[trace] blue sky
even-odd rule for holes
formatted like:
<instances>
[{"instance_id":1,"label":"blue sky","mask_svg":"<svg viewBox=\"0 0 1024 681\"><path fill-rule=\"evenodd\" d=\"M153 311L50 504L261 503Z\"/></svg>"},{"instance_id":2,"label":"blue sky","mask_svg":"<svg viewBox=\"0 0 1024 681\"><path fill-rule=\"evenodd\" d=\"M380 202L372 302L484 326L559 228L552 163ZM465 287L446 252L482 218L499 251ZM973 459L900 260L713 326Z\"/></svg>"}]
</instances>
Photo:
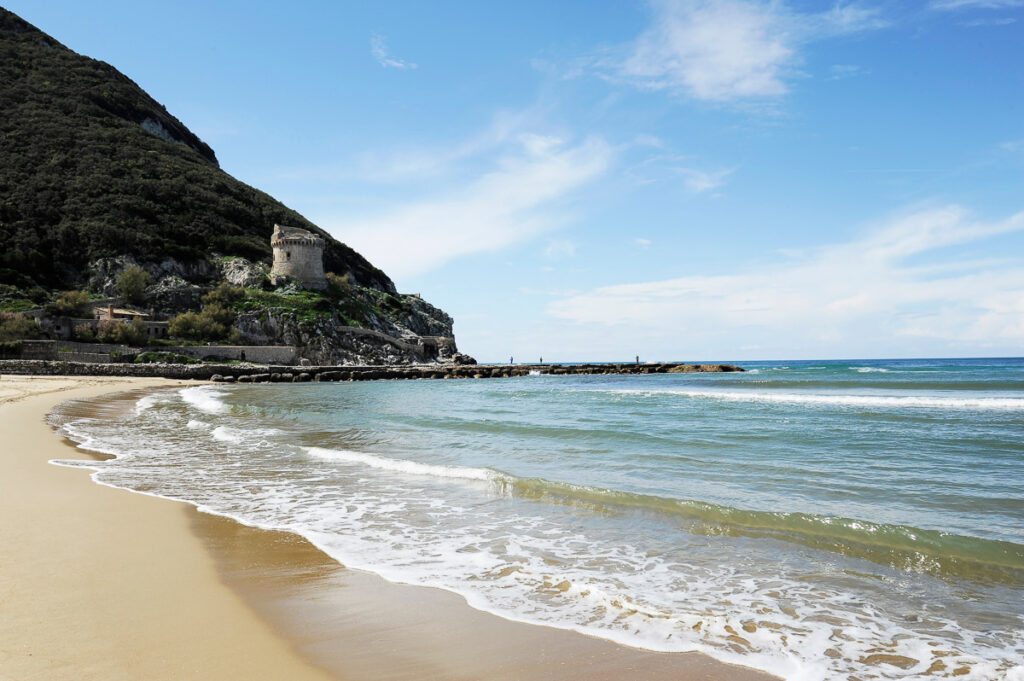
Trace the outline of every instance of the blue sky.
<instances>
[{"instance_id":1,"label":"blue sky","mask_svg":"<svg viewBox=\"0 0 1024 681\"><path fill-rule=\"evenodd\" d=\"M131 77L214 148L225 170L287 203L388 271L403 292L416 292L453 315L460 348L483 361L522 360L705 360L1024 355L1024 0L936 0L912 3L829 3L722 0L663 2L367 3L242 1L157 3L6 0L5 5L76 51L110 62Z\"/></svg>"}]
</instances>

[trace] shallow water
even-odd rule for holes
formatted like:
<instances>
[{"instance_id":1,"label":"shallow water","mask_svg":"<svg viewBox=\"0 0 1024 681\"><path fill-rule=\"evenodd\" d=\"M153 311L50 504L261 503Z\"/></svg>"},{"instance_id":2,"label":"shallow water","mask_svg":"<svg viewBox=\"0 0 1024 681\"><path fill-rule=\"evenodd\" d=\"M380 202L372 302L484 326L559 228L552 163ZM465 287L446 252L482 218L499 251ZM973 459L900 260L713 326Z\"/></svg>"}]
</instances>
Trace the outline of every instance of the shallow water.
<instances>
[{"instance_id":1,"label":"shallow water","mask_svg":"<svg viewBox=\"0 0 1024 681\"><path fill-rule=\"evenodd\" d=\"M372 571L394 581L436 586L463 594L471 605L513 619L575 629L637 647L667 651L696 650L793 679L1024 678L1024 360L919 360L753 364L745 374L526 377L514 379L195 387L162 391L139 400L134 413L106 420L73 419L61 426L75 441L118 458L86 463L103 483L187 501L248 524L297 532L345 565Z\"/></svg>"}]
</instances>

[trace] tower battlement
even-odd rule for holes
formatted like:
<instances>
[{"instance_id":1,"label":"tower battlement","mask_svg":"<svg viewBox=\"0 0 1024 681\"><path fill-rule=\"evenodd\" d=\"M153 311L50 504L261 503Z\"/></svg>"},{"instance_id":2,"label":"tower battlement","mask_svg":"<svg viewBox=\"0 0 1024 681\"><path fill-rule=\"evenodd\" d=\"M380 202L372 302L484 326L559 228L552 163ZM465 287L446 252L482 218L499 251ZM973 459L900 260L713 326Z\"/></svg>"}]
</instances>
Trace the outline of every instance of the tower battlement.
<instances>
[{"instance_id":1,"label":"tower battlement","mask_svg":"<svg viewBox=\"0 0 1024 681\"><path fill-rule=\"evenodd\" d=\"M323 267L323 252L325 241L322 237L303 229L279 225L275 224L271 242L273 253L273 266L271 272L271 280L275 283L290 278L305 288L320 290L326 288L327 283Z\"/></svg>"}]
</instances>

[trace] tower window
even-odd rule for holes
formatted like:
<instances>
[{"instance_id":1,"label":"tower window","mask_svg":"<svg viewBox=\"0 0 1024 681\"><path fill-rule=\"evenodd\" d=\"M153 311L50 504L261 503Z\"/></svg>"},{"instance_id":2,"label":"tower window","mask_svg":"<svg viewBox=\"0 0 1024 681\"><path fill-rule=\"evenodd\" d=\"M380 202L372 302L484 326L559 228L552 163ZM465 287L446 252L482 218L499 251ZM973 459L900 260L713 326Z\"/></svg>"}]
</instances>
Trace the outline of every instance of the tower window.
<instances>
[{"instance_id":1,"label":"tower window","mask_svg":"<svg viewBox=\"0 0 1024 681\"><path fill-rule=\"evenodd\" d=\"M290 255L291 257L290 251L286 251L286 259L289 259L290 261Z\"/></svg>"}]
</instances>

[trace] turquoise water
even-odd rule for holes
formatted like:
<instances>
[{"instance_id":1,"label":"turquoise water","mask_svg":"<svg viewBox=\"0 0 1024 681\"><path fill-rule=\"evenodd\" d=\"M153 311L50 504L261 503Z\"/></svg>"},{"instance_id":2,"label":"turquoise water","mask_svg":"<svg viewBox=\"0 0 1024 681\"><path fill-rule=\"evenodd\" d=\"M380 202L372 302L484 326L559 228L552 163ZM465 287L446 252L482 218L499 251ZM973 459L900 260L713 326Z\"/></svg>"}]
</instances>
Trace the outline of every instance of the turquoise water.
<instances>
[{"instance_id":1,"label":"turquoise water","mask_svg":"<svg viewBox=\"0 0 1024 681\"><path fill-rule=\"evenodd\" d=\"M637 647L668 651L696 650L793 679L1024 679L1024 359L747 363L747 373L622 376L532 376L514 379L195 387L157 392L141 400L133 414L114 421L78 420L63 427L84 446L118 455L115 460L88 463L99 482L192 502L204 510L303 535L346 566L370 570L391 580L440 587L463 594L471 605L513 619L575 629Z\"/></svg>"}]
</instances>

